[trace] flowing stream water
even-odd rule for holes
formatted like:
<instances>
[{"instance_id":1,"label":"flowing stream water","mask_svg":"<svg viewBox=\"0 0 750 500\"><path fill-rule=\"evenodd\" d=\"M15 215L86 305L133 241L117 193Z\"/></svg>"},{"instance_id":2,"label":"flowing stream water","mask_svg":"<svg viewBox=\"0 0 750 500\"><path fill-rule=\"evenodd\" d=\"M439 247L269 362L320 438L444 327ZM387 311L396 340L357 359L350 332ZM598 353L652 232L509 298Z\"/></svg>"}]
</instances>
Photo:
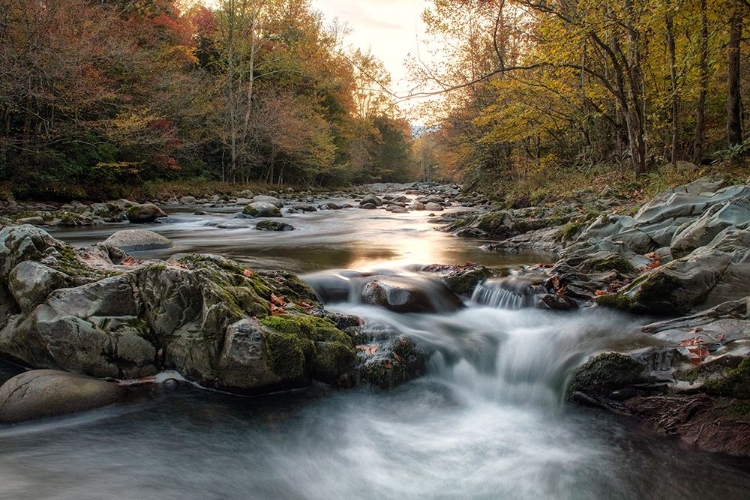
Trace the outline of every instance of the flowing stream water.
<instances>
[{"instance_id":1,"label":"flowing stream water","mask_svg":"<svg viewBox=\"0 0 750 500\"><path fill-rule=\"evenodd\" d=\"M458 312L435 314L400 314L346 300L326 305L333 310L359 315L374 327L407 335L434 353L425 377L385 392L363 387L341 392L319 384L302 391L251 398L230 396L188 386L151 388L135 402L57 419L0 427L0 499L406 499L746 499L750 490L750 462L701 452L675 439L658 434L636 421L562 403L565 384L571 369L593 352L649 344L636 319L591 307L571 314L532 310L490 285ZM292 270L311 280L353 269L413 278L417 264L478 262L511 270L522 264L551 260L551 255L506 255L482 252L477 241L459 239L434 230L425 213L389 214L382 211L353 210L289 215L284 219L298 229L284 234L254 231L254 222L231 218L233 211L218 211L202 216L174 212L167 224L148 226L176 242L173 250L138 253L137 258L162 258L176 252L207 252L223 254L257 268ZM127 224L55 232L54 236L80 246L96 243ZM0 364L0 382L19 372L15 367Z\"/></svg>"}]
</instances>

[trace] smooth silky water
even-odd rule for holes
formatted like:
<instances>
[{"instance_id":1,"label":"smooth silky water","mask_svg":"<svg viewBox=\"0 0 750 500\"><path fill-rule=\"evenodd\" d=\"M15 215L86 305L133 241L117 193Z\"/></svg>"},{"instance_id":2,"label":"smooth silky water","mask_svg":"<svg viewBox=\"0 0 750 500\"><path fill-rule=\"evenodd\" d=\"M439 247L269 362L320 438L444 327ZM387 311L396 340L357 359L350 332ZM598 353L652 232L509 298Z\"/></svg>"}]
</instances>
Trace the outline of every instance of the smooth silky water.
<instances>
[{"instance_id":1,"label":"smooth silky water","mask_svg":"<svg viewBox=\"0 0 750 500\"><path fill-rule=\"evenodd\" d=\"M650 344L634 318L595 308L572 313L549 313L531 309L509 310L469 302L460 312L437 314L398 314L350 301L327 305L333 310L360 315L373 328L407 335L434 352L425 377L385 392L362 387L342 392L320 385L301 391L251 398L229 396L184 385L177 388L152 387L135 402L78 415L0 428L0 499L385 499L746 499L750 490L750 462L700 452L676 439L659 435L634 420L561 403L569 371L587 356L601 350ZM342 269L373 270L407 277L415 274L415 264L478 262L507 268L551 258L543 255L502 255L482 252L476 240L463 240L433 230L424 213L392 215L379 211L352 210L286 216L299 229L285 234L254 231L252 221L234 220L228 212L201 216L174 213L170 224L148 226L176 241L172 251L136 254L138 258L167 257L174 252L197 251L223 254L258 268L288 269L312 277ZM127 224L57 232L53 235L80 246L98 242ZM0 364L0 381L18 372L14 367Z\"/></svg>"}]
</instances>

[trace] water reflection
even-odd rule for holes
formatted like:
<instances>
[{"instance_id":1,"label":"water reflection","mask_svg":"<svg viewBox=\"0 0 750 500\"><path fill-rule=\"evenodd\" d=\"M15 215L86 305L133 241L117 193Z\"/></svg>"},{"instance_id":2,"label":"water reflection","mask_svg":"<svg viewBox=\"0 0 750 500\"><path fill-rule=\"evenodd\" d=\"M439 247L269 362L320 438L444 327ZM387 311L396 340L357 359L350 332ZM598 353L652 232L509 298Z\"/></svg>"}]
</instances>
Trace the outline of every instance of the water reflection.
<instances>
[{"instance_id":1,"label":"water reflection","mask_svg":"<svg viewBox=\"0 0 750 500\"><path fill-rule=\"evenodd\" d=\"M502 255L481 250L479 241L459 238L435 230L435 224L429 223L429 214L422 212L412 212L405 214L392 214L379 210L347 209L343 210L284 215L284 221L293 225L297 229L289 232L271 232L254 230L255 221L232 219L234 213L211 213L203 215L171 211L169 223L138 226L158 232L171 239L175 245L172 249L132 253L138 258L167 258L177 252L219 253L257 268L286 270L301 273L336 268L350 268L357 269L386 262L390 265L425 264L462 264L468 261L483 263L490 266L553 261L553 255L538 253ZM77 246L88 246L102 241L118 230L134 228L132 224L123 223L89 228L59 229L51 231L54 236Z\"/></svg>"}]
</instances>

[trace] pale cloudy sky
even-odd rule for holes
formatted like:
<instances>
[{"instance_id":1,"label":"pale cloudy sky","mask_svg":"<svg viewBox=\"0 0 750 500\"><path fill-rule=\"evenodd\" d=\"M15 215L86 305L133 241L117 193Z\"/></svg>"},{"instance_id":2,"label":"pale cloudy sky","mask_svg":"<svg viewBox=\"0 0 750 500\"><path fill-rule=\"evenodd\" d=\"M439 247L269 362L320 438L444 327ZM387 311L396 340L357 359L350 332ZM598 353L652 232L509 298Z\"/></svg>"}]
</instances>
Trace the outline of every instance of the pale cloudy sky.
<instances>
[{"instance_id":1,"label":"pale cloudy sky","mask_svg":"<svg viewBox=\"0 0 750 500\"><path fill-rule=\"evenodd\" d=\"M424 39L424 31L420 15L428 3L424 0L312 0L312 6L323 13L328 23L336 17L349 26L352 31L346 40L352 45L366 51L369 47L375 56L382 60L392 76L396 89L405 92L409 85L405 82L406 74L403 63L408 54L418 55L418 40Z\"/></svg>"}]
</instances>

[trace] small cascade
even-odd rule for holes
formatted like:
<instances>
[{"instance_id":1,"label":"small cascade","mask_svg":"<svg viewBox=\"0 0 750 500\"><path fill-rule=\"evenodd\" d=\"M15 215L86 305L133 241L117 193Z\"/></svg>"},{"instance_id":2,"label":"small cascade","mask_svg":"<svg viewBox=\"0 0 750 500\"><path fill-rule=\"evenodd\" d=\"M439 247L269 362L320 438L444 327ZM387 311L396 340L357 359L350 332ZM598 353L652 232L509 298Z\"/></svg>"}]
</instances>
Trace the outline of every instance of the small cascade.
<instances>
[{"instance_id":1,"label":"small cascade","mask_svg":"<svg viewBox=\"0 0 750 500\"><path fill-rule=\"evenodd\" d=\"M477 304L496 308L516 310L528 307L533 307L535 296L541 285L541 280L537 277L510 276L502 278L488 280L478 285L475 289L472 296L472 301Z\"/></svg>"}]
</instances>

